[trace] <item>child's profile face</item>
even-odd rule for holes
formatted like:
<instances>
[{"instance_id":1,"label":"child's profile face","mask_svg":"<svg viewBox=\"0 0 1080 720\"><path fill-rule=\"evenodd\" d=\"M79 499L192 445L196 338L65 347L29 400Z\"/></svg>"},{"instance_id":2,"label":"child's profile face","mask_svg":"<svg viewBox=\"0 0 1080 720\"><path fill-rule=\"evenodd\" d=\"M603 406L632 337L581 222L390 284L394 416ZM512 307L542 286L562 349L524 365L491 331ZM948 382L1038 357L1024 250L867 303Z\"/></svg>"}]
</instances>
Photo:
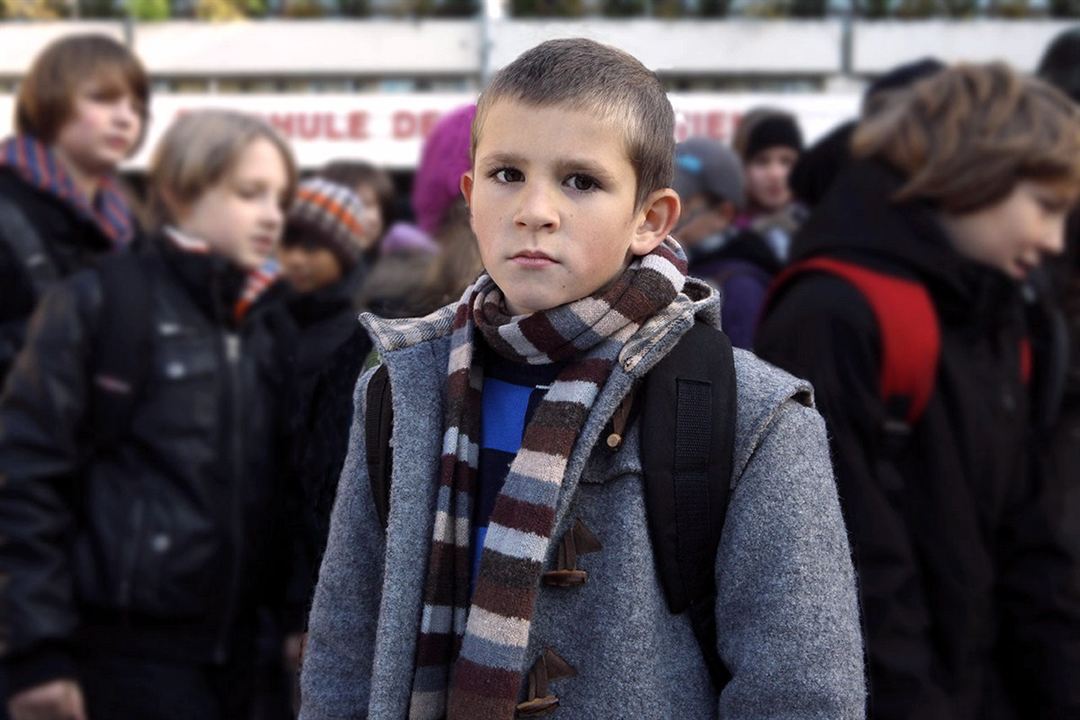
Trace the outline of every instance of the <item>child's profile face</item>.
<instances>
[{"instance_id":1,"label":"child's profile face","mask_svg":"<svg viewBox=\"0 0 1080 720\"><path fill-rule=\"evenodd\" d=\"M309 293L332 285L343 278L343 270L336 256L328 249L321 247L307 247L297 245L283 248L280 253L283 275L292 288L299 293Z\"/></svg>"},{"instance_id":2,"label":"child's profile face","mask_svg":"<svg viewBox=\"0 0 1080 720\"><path fill-rule=\"evenodd\" d=\"M139 140L142 129L142 117L138 101L131 92L117 87L103 78L92 78L79 84L72 100L70 117L61 127L53 144L68 162L75 164L82 172L92 175L110 173L129 156Z\"/></svg>"},{"instance_id":3,"label":"child's profile face","mask_svg":"<svg viewBox=\"0 0 1080 720\"><path fill-rule=\"evenodd\" d=\"M1025 180L1018 183L1009 196L994 205L968 214L943 216L944 224L955 249L965 257L995 268L1015 279L1022 280L1048 256L1063 253L1066 218L1075 200L1075 191L1042 182Z\"/></svg>"},{"instance_id":4,"label":"child's profile face","mask_svg":"<svg viewBox=\"0 0 1080 720\"><path fill-rule=\"evenodd\" d=\"M633 256L649 253L664 237L639 232L646 212L635 210L636 174L628 156L622 130L589 112L561 107L538 107L500 99L488 110L475 153L474 168L463 177L462 189L471 210L471 221L485 268L502 291L511 314L520 315L545 310L589 296L620 274Z\"/></svg>"},{"instance_id":5,"label":"child's profile face","mask_svg":"<svg viewBox=\"0 0 1080 720\"><path fill-rule=\"evenodd\" d=\"M179 231L209 243L212 252L225 257L244 270L254 270L275 252L283 230L289 175L285 160L277 146L269 140L260 137L250 142L239 154L233 166L219 182L209 187L192 203L173 210Z\"/></svg>"}]
</instances>

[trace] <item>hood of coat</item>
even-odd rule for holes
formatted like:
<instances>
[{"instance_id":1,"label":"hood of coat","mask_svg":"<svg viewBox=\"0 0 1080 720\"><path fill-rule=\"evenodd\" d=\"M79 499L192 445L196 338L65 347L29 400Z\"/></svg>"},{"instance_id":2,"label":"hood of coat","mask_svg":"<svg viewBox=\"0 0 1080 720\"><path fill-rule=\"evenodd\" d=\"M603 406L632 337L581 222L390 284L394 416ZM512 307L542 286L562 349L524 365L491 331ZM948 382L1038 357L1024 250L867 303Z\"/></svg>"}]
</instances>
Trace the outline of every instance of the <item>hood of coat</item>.
<instances>
[{"instance_id":1,"label":"hood of coat","mask_svg":"<svg viewBox=\"0 0 1080 720\"><path fill-rule=\"evenodd\" d=\"M897 203L891 199L903 184L899 174L879 162L856 161L843 171L795 238L792 249L792 262L823 255L847 259L884 271L899 272L919 280L930 292L943 319L996 318L1016 299L1018 284L1000 271L965 258L954 249L933 207L921 201Z\"/></svg>"}]
</instances>

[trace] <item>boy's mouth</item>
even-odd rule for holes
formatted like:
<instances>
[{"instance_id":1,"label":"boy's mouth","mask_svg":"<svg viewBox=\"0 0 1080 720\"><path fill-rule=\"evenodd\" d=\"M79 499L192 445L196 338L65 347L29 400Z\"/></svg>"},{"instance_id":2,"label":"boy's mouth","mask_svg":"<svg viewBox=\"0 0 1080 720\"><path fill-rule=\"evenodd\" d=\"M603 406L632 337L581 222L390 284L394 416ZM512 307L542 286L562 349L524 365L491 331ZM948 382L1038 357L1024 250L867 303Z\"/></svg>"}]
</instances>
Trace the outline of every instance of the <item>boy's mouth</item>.
<instances>
[{"instance_id":1,"label":"boy's mouth","mask_svg":"<svg viewBox=\"0 0 1080 720\"><path fill-rule=\"evenodd\" d=\"M512 256L511 260L517 264L527 267L540 267L557 263L554 259L542 252L530 250L520 252Z\"/></svg>"}]
</instances>

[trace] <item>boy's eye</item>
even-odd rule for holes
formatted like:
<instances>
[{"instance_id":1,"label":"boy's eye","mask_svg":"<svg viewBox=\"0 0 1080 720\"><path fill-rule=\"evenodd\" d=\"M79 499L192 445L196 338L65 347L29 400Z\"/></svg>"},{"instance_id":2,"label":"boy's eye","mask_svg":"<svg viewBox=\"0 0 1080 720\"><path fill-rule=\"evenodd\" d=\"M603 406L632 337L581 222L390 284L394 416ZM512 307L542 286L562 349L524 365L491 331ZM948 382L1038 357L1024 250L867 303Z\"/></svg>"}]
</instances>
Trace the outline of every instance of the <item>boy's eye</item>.
<instances>
[{"instance_id":1,"label":"boy's eye","mask_svg":"<svg viewBox=\"0 0 1080 720\"><path fill-rule=\"evenodd\" d=\"M1070 205L1067 201L1060 199L1043 198L1038 201L1044 213L1052 215L1064 214L1070 209Z\"/></svg>"},{"instance_id":2,"label":"boy's eye","mask_svg":"<svg viewBox=\"0 0 1080 720\"><path fill-rule=\"evenodd\" d=\"M598 188L600 186L597 180L589 175L581 174L574 174L567 178L567 184L575 190L585 192Z\"/></svg>"},{"instance_id":3,"label":"boy's eye","mask_svg":"<svg viewBox=\"0 0 1080 720\"><path fill-rule=\"evenodd\" d=\"M495 180L502 183L521 182L524 178L523 173L514 168L501 168L494 171L491 175Z\"/></svg>"},{"instance_id":4,"label":"boy's eye","mask_svg":"<svg viewBox=\"0 0 1080 720\"><path fill-rule=\"evenodd\" d=\"M257 200L263 195L263 188L256 186L239 186L236 191L240 197L246 200Z\"/></svg>"}]
</instances>

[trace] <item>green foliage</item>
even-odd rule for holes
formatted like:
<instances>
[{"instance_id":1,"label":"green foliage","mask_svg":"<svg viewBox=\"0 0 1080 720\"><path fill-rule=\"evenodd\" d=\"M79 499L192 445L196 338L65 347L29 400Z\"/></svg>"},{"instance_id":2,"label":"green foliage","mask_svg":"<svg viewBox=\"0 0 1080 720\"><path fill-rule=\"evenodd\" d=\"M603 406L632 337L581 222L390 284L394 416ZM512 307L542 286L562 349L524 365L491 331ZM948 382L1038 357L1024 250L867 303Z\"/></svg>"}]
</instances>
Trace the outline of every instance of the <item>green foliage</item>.
<instances>
[{"instance_id":1,"label":"green foliage","mask_svg":"<svg viewBox=\"0 0 1080 720\"><path fill-rule=\"evenodd\" d=\"M288 18L300 19L315 18L321 17L325 15L325 9L319 0L286 0L283 5L281 11L281 15Z\"/></svg>"},{"instance_id":2,"label":"green foliage","mask_svg":"<svg viewBox=\"0 0 1080 720\"><path fill-rule=\"evenodd\" d=\"M1048 5L1051 17L1058 18L1075 18L1080 17L1080 0L1049 0Z\"/></svg>"},{"instance_id":3,"label":"green foliage","mask_svg":"<svg viewBox=\"0 0 1080 720\"><path fill-rule=\"evenodd\" d=\"M433 15L445 18L454 18L471 17L477 14L480 8L477 0L441 0L434 8Z\"/></svg>"},{"instance_id":4,"label":"green foliage","mask_svg":"<svg viewBox=\"0 0 1080 720\"><path fill-rule=\"evenodd\" d=\"M638 17L644 15L646 8L644 0L604 0L601 6L601 13L606 17L618 18L633 17Z\"/></svg>"},{"instance_id":5,"label":"green foliage","mask_svg":"<svg viewBox=\"0 0 1080 720\"><path fill-rule=\"evenodd\" d=\"M195 13L197 19L220 22L236 20L244 18L245 14L239 4L230 0L196 0Z\"/></svg>"},{"instance_id":6,"label":"green foliage","mask_svg":"<svg viewBox=\"0 0 1080 720\"><path fill-rule=\"evenodd\" d=\"M687 16L687 11L683 4L682 0L653 0L652 5L652 16L657 18L666 19L674 19Z\"/></svg>"},{"instance_id":7,"label":"green foliage","mask_svg":"<svg viewBox=\"0 0 1080 720\"><path fill-rule=\"evenodd\" d=\"M787 13L786 0L752 0L743 6L743 10L744 14L750 17L772 19L785 17Z\"/></svg>"},{"instance_id":8,"label":"green foliage","mask_svg":"<svg viewBox=\"0 0 1080 720\"><path fill-rule=\"evenodd\" d=\"M129 6L129 10L133 18L140 21L161 21L170 18L171 10L169 0L128 0Z\"/></svg>"},{"instance_id":9,"label":"green foliage","mask_svg":"<svg viewBox=\"0 0 1080 720\"><path fill-rule=\"evenodd\" d=\"M700 13L701 17L714 18L726 17L730 14L731 0L701 0L700 7Z\"/></svg>"},{"instance_id":10,"label":"green foliage","mask_svg":"<svg viewBox=\"0 0 1080 720\"><path fill-rule=\"evenodd\" d=\"M584 13L584 5L582 0L512 0L512 13L514 17L581 17Z\"/></svg>"},{"instance_id":11,"label":"green foliage","mask_svg":"<svg viewBox=\"0 0 1080 720\"><path fill-rule=\"evenodd\" d=\"M821 18L825 16L829 0L753 0L745 5L745 14L752 17L771 19L796 17L794 18Z\"/></svg>"},{"instance_id":12,"label":"green foliage","mask_svg":"<svg viewBox=\"0 0 1080 720\"><path fill-rule=\"evenodd\" d=\"M828 2L825 0L790 0L788 13L790 17L807 19L822 18L826 16Z\"/></svg>"},{"instance_id":13,"label":"green foliage","mask_svg":"<svg viewBox=\"0 0 1080 720\"><path fill-rule=\"evenodd\" d=\"M345 17L362 18L371 16L371 6L369 0L337 0L337 7L339 14Z\"/></svg>"},{"instance_id":14,"label":"green foliage","mask_svg":"<svg viewBox=\"0 0 1080 720\"><path fill-rule=\"evenodd\" d=\"M123 8L118 6L114 0L79 0L79 15L83 18L111 18L123 15Z\"/></svg>"},{"instance_id":15,"label":"green foliage","mask_svg":"<svg viewBox=\"0 0 1080 720\"><path fill-rule=\"evenodd\" d=\"M62 7L53 0L5 0L4 9L4 17L11 19L42 20L57 20L65 14Z\"/></svg>"},{"instance_id":16,"label":"green foliage","mask_svg":"<svg viewBox=\"0 0 1080 720\"><path fill-rule=\"evenodd\" d=\"M993 16L1010 19L1018 19L1031 17L1034 13L1030 0L992 0L987 11Z\"/></svg>"},{"instance_id":17,"label":"green foliage","mask_svg":"<svg viewBox=\"0 0 1080 720\"><path fill-rule=\"evenodd\" d=\"M882 19L889 16L892 4L890 0L856 0L856 11L859 17L867 19Z\"/></svg>"},{"instance_id":18,"label":"green foliage","mask_svg":"<svg viewBox=\"0 0 1080 720\"><path fill-rule=\"evenodd\" d=\"M978 0L941 0L941 5L944 10L944 14L953 18L968 18L975 15L979 6Z\"/></svg>"},{"instance_id":19,"label":"green foliage","mask_svg":"<svg viewBox=\"0 0 1080 720\"><path fill-rule=\"evenodd\" d=\"M936 0L899 0L895 10L895 16L906 19L920 19L933 17L938 14L938 8Z\"/></svg>"}]
</instances>

